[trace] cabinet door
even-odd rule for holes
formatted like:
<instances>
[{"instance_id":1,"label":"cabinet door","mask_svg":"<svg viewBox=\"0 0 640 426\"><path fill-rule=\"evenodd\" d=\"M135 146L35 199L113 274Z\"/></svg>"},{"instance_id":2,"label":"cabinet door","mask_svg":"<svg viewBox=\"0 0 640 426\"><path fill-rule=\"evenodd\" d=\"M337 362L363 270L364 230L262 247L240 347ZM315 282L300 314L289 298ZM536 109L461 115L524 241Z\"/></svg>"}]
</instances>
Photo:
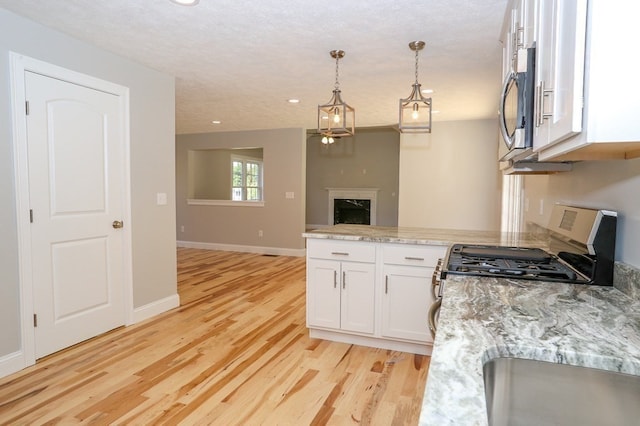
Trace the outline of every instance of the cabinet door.
<instances>
[{"instance_id":1,"label":"cabinet door","mask_svg":"<svg viewBox=\"0 0 640 426\"><path fill-rule=\"evenodd\" d=\"M522 49L532 47L535 41L536 11L537 2L534 0L515 0L514 5L515 11L514 16L515 42L518 49Z\"/></svg>"},{"instance_id":2,"label":"cabinet door","mask_svg":"<svg viewBox=\"0 0 640 426\"><path fill-rule=\"evenodd\" d=\"M340 294L341 290L340 283L340 262L330 260L312 259L308 259L307 264L307 326L313 326L327 328L340 329Z\"/></svg>"},{"instance_id":3,"label":"cabinet door","mask_svg":"<svg viewBox=\"0 0 640 426\"><path fill-rule=\"evenodd\" d=\"M536 127L534 134L534 149L538 150L547 146L565 139L582 131L582 120L583 98L587 0L570 1L552 0L539 0L536 63L536 109L535 113Z\"/></svg>"},{"instance_id":4,"label":"cabinet door","mask_svg":"<svg viewBox=\"0 0 640 426\"><path fill-rule=\"evenodd\" d=\"M420 267L409 267L390 265L384 265L384 288L382 306L382 336L405 339L427 343L432 341L428 326L428 310L434 300L431 294L431 278L433 274L434 268Z\"/></svg>"},{"instance_id":5,"label":"cabinet door","mask_svg":"<svg viewBox=\"0 0 640 426\"><path fill-rule=\"evenodd\" d=\"M341 265L342 269L341 286L342 284L341 303L341 323L341 330L372 334L374 332L375 298L375 264L344 262Z\"/></svg>"}]
</instances>

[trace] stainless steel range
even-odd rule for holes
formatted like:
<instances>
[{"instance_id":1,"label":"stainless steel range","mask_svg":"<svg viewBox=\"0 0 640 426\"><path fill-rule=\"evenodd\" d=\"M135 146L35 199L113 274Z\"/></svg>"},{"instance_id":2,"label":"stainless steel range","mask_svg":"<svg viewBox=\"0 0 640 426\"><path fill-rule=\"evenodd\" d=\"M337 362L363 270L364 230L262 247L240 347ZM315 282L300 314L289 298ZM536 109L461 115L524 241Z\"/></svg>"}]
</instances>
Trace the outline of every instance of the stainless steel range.
<instances>
[{"instance_id":1,"label":"stainless steel range","mask_svg":"<svg viewBox=\"0 0 640 426\"><path fill-rule=\"evenodd\" d=\"M544 248L512 247L471 244L454 244L450 247L444 260L436 270L432 281L434 294L437 298L429 313L429 325L433 335L437 326L437 317L446 281L441 281L451 275L459 275L493 277L607 286L613 285L617 213L606 210L598 210L555 205L547 229L549 237Z\"/></svg>"}]
</instances>

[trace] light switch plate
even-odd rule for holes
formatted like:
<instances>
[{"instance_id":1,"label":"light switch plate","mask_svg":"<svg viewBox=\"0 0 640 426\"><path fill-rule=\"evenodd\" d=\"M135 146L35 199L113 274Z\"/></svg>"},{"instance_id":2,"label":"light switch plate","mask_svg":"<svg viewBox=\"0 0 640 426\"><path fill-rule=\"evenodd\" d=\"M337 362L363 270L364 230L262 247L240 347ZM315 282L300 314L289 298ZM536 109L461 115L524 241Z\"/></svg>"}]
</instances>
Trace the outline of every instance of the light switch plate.
<instances>
[{"instance_id":1,"label":"light switch plate","mask_svg":"<svg viewBox=\"0 0 640 426\"><path fill-rule=\"evenodd\" d=\"M157 205L166 205L167 203L167 194L165 193L157 193L156 195L157 201L156 199Z\"/></svg>"}]
</instances>

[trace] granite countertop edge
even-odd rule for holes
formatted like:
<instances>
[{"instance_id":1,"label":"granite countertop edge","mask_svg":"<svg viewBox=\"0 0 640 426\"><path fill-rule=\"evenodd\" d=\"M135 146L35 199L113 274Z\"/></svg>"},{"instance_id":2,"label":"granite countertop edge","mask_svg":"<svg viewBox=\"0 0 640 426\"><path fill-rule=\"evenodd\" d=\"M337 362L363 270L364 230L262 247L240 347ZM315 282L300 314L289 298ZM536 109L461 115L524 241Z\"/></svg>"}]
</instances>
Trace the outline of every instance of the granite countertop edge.
<instances>
[{"instance_id":1,"label":"granite countertop edge","mask_svg":"<svg viewBox=\"0 0 640 426\"><path fill-rule=\"evenodd\" d=\"M420 425L486 425L487 421L482 370L484 363L496 357L516 357L596 368L640 375L640 302L612 287L591 286L533 281L511 280L502 278L450 277L447 281L423 402Z\"/></svg>"},{"instance_id":2,"label":"granite countertop edge","mask_svg":"<svg viewBox=\"0 0 640 426\"><path fill-rule=\"evenodd\" d=\"M426 245L449 245L453 243L482 244L488 244L506 246L539 246L545 242L538 234L530 233L505 233L497 231L487 231L456 229L422 228L412 227L394 227L342 224L308 231L301 235L306 239L322 239L369 242Z\"/></svg>"}]
</instances>

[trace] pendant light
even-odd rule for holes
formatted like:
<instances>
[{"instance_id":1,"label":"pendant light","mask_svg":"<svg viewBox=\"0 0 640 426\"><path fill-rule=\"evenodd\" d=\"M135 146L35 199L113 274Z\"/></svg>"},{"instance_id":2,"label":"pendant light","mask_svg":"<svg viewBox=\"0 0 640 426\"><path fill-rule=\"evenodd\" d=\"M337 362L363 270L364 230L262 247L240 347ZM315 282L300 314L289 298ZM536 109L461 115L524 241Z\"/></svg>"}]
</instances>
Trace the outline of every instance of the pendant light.
<instances>
[{"instance_id":1,"label":"pendant light","mask_svg":"<svg viewBox=\"0 0 640 426\"><path fill-rule=\"evenodd\" d=\"M431 133L431 124L432 102L431 98L425 98L421 92L421 86L418 81L418 59L419 51L424 48L426 42L420 41L414 41L409 44L409 48L415 52L415 82L412 86L412 91L408 98L399 100L399 131L402 133Z\"/></svg>"},{"instance_id":2,"label":"pendant light","mask_svg":"<svg viewBox=\"0 0 640 426\"><path fill-rule=\"evenodd\" d=\"M323 135L322 143L327 144L333 143L335 138L337 138L354 135L355 110L342 100L339 85L339 60L344 57L345 52L341 50L332 50L329 55L336 60L335 79L335 83L333 93L329 102L324 105L318 105L318 132Z\"/></svg>"}]
</instances>

